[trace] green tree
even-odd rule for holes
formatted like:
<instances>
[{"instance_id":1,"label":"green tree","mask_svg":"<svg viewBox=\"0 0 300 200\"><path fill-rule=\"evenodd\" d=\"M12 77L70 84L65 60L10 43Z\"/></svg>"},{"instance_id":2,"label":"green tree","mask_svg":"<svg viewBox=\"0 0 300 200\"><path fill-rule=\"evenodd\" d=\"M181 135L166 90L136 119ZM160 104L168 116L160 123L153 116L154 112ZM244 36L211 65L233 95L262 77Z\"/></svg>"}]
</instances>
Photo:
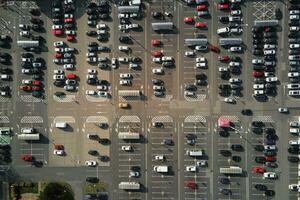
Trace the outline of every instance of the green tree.
<instances>
[{"instance_id":1,"label":"green tree","mask_svg":"<svg viewBox=\"0 0 300 200\"><path fill-rule=\"evenodd\" d=\"M69 184L54 182L53 183L49 183L45 186L44 190L40 193L40 200L74 200L74 195L70 185Z\"/></svg>"}]
</instances>

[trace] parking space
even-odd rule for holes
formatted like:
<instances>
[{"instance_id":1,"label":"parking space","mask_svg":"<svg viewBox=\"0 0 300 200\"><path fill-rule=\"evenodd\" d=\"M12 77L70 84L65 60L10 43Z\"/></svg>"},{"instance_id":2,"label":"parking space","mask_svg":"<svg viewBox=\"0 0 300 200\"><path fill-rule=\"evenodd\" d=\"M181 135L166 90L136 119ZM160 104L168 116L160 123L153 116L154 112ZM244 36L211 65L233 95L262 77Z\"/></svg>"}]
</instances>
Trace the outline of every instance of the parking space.
<instances>
[{"instance_id":1,"label":"parking space","mask_svg":"<svg viewBox=\"0 0 300 200\"><path fill-rule=\"evenodd\" d=\"M181 152L183 156L183 161L182 159L183 167L183 180L181 181L184 185L182 186L184 193L184 200L199 199L208 199L210 188L210 179L209 175L210 171L209 148L210 141L209 132L209 125L207 122L205 117L201 116L186 116L183 121L182 125L183 131L183 152ZM187 153L191 151L202 151L204 152L203 156L192 156ZM193 188L189 187L188 182L196 183L197 187ZM192 171L195 169L197 171Z\"/></svg>"},{"instance_id":2,"label":"parking space","mask_svg":"<svg viewBox=\"0 0 300 200\"><path fill-rule=\"evenodd\" d=\"M198 12L205 12L209 13L212 5L208 4L202 5L202 8L195 8L195 6L189 6L185 4L181 7L182 19L177 19L181 22L180 28L182 31L182 36L180 40L180 45L185 49L180 49L183 59L180 60L180 63L183 67L182 81L181 90L182 94L187 101L202 101L206 98L208 94L209 80L209 68L211 67L209 61L210 56L209 51L209 46L207 42L197 44L192 42L189 46L187 40L193 40L197 38L204 39L210 39L210 29L212 19L210 17L202 16L198 16Z\"/></svg>"},{"instance_id":3,"label":"parking space","mask_svg":"<svg viewBox=\"0 0 300 200\"><path fill-rule=\"evenodd\" d=\"M166 31L158 32L160 31L154 31L151 23L169 22L173 22L176 27L178 23L178 16L180 11L175 9L176 5L175 1L166 1L160 0L152 3L148 10L149 16L147 19L149 21L148 26L147 45L149 50L147 56L147 58L149 65L147 73L149 77L148 84L149 95L148 95L150 99L161 100L170 100L174 98L178 95L176 88L179 83L179 78L180 77L175 76L175 72L179 76L179 55L180 57L179 48L179 39L177 35L173 33ZM160 80L161 81L156 83L154 79ZM178 29L179 27L174 28Z\"/></svg>"},{"instance_id":4,"label":"parking space","mask_svg":"<svg viewBox=\"0 0 300 200\"><path fill-rule=\"evenodd\" d=\"M144 137L142 132L144 123L140 119L138 116L123 116L119 118L117 126L117 131L119 139L117 144L118 152L118 178L119 182L126 181L133 181L138 182L143 185L144 185L143 181L144 177L144 166L143 162L144 152L143 142L145 138ZM136 192L127 192L122 190L118 190L118 199L133 199L131 198L142 199L144 194ZM131 140L130 134L134 134L137 133L138 137L134 139L133 137ZM124 133L124 137L120 135Z\"/></svg>"},{"instance_id":5,"label":"parking space","mask_svg":"<svg viewBox=\"0 0 300 200\"><path fill-rule=\"evenodd\" d=\"M217 141L217 147L216 151L217 155L217 164L218 168L217 183L215 183L219 186L215 189L218 194L218 198L227 199L244 199L245 181L242 174L236 174L234 173L230 174L220 173L221 168L228 168L234 166L239 166L242 170L246 170L247 163L245 157L245 139L244 141L245 128L237 116L221 116L218 120L215 125L215 133L218 138ZM221 121L224 121L222 120L230 122L228 125L223 126Z\"/></svg>"},{"instance_id":6,"label":"parking space","mask_svg":"<svg viewBox=\"0 0 300 200\"><path fill-rule=\"evenodd\" d=\"M249 133L251 134L251 138L249 142L251 143L253 148L249 149L251 153L250 154L249 162L252 169L250 170L254 170L254 167L260 167L263 171L268 172L273 172L277 173L277 178L273 179L264 178L264 172L252 172L249 178L250 182L249 187L251 198L262 199L267 198L264 191L269 190L275 190L275 183L280 175L277 170L278 164L278 157L275 153L275 160L270 159L273 156L266 156L270 150L265 150L266 145L275 145L276 149L274 152L280 151L278 150L279 145L276 146L276 138L273 142L271 131L275 130L275 136L277 127L276 122L269 116L255 116L252 120L249 125ZM261 187L267 187L264 189ZM265 160L269 159L271 160Z\"/></svg>"},{"instance_id":7,"label":"parking space","mask_svg":"<svg viewBox=\"0 0 300 200\"><path fill-rule=\"evenodd\" d=\"M150 145L150 151L148 156L151 157L151 161L149 172L148 179L150 179L149 189L149 193L151 193L152 199L176 199L175 194L176 195L173 191L177 190L177 159L176 148L177 144L175 136L176 136L176 124L171 116L153 116L148 126L150 130L149 133L150 138L148 138Z\"/></svg>"}]
</instances>

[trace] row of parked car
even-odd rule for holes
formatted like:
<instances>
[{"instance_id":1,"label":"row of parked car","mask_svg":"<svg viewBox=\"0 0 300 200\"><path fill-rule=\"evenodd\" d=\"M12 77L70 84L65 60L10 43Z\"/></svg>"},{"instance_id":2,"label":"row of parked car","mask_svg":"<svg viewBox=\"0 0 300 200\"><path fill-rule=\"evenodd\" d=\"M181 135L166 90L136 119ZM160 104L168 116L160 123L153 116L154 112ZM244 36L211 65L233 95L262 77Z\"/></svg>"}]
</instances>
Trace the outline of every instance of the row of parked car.
<instances>
[{"instance_id":1,"label":"row of parked car","mask_svg":"<svg viewBox=\"0 0 300 200\"><path fill-rule=\"evenodd\" d=\"M299 97L300 95L300 73L299 69L300 63L299 59L297 60L298 55L299 57L300 49L300 42L299 27L300 9L298 5L293 5L289 7L289 31L290 31L288 36L289 38L289 61L290 69L289 67L288 77L290 82L291 83L287 85L288 91L289 96L294 97Z\"/></svg>"},{"instance_id":2,"label":"row of parked car","mask_svg":"<svg viewBox=\"0 0 300 200\"><path fill-rule=\"evenodd\" d=\"M13 71L9 66L11 66L11 60L12 58L10 54L8 53L3 49L0 53L0 64L1 62L0 71L0 81L3 81L8 83L5 84L2 83L0 87L0 96L5 97L10 97L11 95L11 87L9 86L8 81L10 81L12 80L12 76L11 75ZM9 43L11 42L11 38L6 35L0 35L0 47L9 47Z\"/></svg>"}]
</instances>

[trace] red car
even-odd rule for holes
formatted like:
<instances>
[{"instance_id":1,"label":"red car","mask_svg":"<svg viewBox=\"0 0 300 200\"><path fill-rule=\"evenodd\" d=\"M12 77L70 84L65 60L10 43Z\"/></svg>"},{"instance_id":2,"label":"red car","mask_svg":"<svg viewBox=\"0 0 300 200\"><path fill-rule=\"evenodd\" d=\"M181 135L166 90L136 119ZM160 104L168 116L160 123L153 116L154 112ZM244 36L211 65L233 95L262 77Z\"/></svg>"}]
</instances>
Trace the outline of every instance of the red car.
<instances>
[{"instance_id":1,"label":"red car","mask_svg":"<svg viewBox=\"0 0 300 200\"><path fill-rule=\"evenodd\" d=\"M20 85L20 89L24 91L31 91L32 87L31 89L31 86L27 85Z\"/></svg>"},{"instance_id":2,"label":"red car","mask_svg":"<svg viewBox=\"0 0 300 200\"><path fill-rule=\"evenodd\" d=\"M196 8L197 11L200 11L207 10L207 6L204 4L200 4L202 5L198 5Z\"/></svg>"},{"instance_id":3,"label":"red car","mask_svg":"<svg viewBox=\"0 0 300 200\"><path fill-rule=\"evenodd\" d=\"M217 3L217 8L220 10L225 10L229 9L229 4L225 3L221 4L223 3L219 3L218 5Z\"/></svg>"},{"instance_id":4,"label":"red car","mask_svg":"<svg viewBox=\"0 0 300 200\"><path fill-rule=\"evenodd\" d=\"M216 46L210 45L207 47L212 51L216 53L220 53L220 49Z\"/></svg>"},{"instance_id":5,"label":"red car","mask_svg":"<svg viewBox=\"0 0 300 200\"><path fill-rule=\"evenodd\" d=\"M59 29L56 29L52 31L53 35L58 36L62 35L63 34L63 30Z\"/></svg>"},{"instance_id":6,"label":"red car","mask_svg":"<svg viewBox=\"0 0 300 200\"><path fill-rule=\"evenodd\" d=\"M275 156L265 156L266 161L273 162L275 162L277 160Z\"/></svg>"},{"instance_id":7,"label":"red car","mask_svg":"<svg viewBox=\"0 0 300 200\"><path fill-rule=\"evenodd\" d=\"M75 40L75 36L73 35L67 35L67 41L71 41Z\"/></svg>"},{"instance_id":8,"label":"red car","mask_svg":"<svg viewBox=\"0 0 300 200\"><path fill-rule=\"evenodd\" d=\"M152 39L154 40L151 40L151 44L152 46L156 46L161 45L161 41L156 39Z\"/></svg>"},{"instance_id":9,"label":"red car","mask_svg":"<svg viewBox=\"0 0 300 200\"><path fill-rule=\"evenodd\" d=\"M191 17L185 17L184 20L185 23L191 23L195 20Z\"/></svg>"},{"instance_id":10,"label":"red car","mask_svg":"<svg viewBox=\"0 0 300 200\"><path fill-rule=\"evenodd\" d=\"M22 158L21 159L25 161L32 161L33 160L33 156L29 155L24 155L20 157Z\"/></svg>"},{"instance_id":11,"label":"red car","mask_svg":"<svg viewBox=\"0 0 300 200\"><path fill-rule=\"evenodd\" d=\"M262 173L266 172L266 169L263 167L252 167L252 172L255 173Z\"/></svg>"},{"instance_id":12,"label":"red car","mask_svg":"<svg viewBox=\"0 0 300 200\"><path fill-rule=\"evenodd\" d=\"M63 58L63 54L61 53L56 53L55 56L55 58Z\"/></svg>"},{"instance_id":13,"label":"red car","mask_svg":"<svg viewBox=\"0 0 300 200\"><path fill-rule=\"evenodd\" d=\"M186 181L185 184L185 186L191 188L191 189L195 189L197 187L197 183L196 183L193 181Z\"/></svg>"},{"instance_id":14,"label":"red car","mask_svg":"<svg viewBox=\"0 0 300 200\"><path fill-rule=\"evenodd\" d=\"M62 145L61 145L57 144L59 145L54 145L54 149L59 150L64 150L64 146Z\"/></svg>"},{"instance_id":15,"label":"red car","mask_svg":"<svg viewBox=\"0 0 300 200\"><path fill-rule=\"evenodd\" d=\"M41 81L37 80L33 80L32 83L32 85L37 86L41 86L42 82L41 84Z\"/></svg>"},{"instance_id":16,"label":"red car","mask_svg":"<svg viewBox=\"0 0 300 200\"><path fill-rule=\"evenodd\" d=\"M230 61L230 57L227 55L221 55L223 56L218 56L218 60L224 62Z\"/></svg>"},{"instance_id":17,"label":"red car","mask_svg":"<svg viewBox=\"0 0 300 200\"><path fill-rule=\"evenodd\" d=\"M76 74L70 73L72 74L67 74L66 77L68 79L73 79L77 78Z\"/></svg>"},{"instance_id":18,"label":"red car","mask_svg":"<svg viewBox=\"0 0 300 200\"><path fill-rule=\"evenodd\" d=\"M151 51L151 55L155 57L161 57L163 55L161 51Z\"/></svg>"},{"instance_id":19,"label":"red car","mask_svg":"<svg viewBox=\"0 0 300 200\"><path fill-rule=\"evenodd\" d=\"M73 23L74 22L74 18L65 18L64 21L66 23Z\"/></svg>"},{"instance_id":20,"label":"red car","mask_svg":"<svg viewBox=\"0 0 300 200\"><path fill-rule=\"evenodd\" d=\"M252 74L253 77L260 77L264 76L264 73L259 71L253 71Z\"/></svg>"},{"instance_id":21,"label":"red car","mask_svg":"<svg viewBox=\"0 0 300 200\"><path fill-rule=\"evenodd\" d=\"M202 22L198 22L195 24L195 28L206 28L207 27L206 23Z\"/></svg>"}]
</instances>

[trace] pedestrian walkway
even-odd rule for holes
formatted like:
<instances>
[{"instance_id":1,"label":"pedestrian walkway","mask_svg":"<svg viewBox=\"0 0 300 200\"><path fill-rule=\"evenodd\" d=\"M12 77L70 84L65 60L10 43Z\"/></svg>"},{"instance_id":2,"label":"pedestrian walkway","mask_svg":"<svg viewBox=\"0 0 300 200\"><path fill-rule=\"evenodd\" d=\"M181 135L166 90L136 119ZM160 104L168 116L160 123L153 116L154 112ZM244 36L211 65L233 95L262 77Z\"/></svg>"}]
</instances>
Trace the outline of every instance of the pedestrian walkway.
<instances>
[{"instance_id":1,"label":"pedestrian walkway","mask_svg":"<svg viewBox=\"0 0 300 200\"><path fill-rule=\"evenodd\" d=\"M140 122L140 118L137 116L121 116L119 120L119 123L131 122L138 123Z\"/></svg>"},{"instance_id":2,"label":"pedestrian walkway","mask_svg":"<svg viewBox=\"0 0 300 200\"><path fill-rule=\"evenodd\" d=\"M43 123L43 118L40 116L25 116L23 117L22 117L20 122L23 123Z\"/></svg>"}]
</instances>

